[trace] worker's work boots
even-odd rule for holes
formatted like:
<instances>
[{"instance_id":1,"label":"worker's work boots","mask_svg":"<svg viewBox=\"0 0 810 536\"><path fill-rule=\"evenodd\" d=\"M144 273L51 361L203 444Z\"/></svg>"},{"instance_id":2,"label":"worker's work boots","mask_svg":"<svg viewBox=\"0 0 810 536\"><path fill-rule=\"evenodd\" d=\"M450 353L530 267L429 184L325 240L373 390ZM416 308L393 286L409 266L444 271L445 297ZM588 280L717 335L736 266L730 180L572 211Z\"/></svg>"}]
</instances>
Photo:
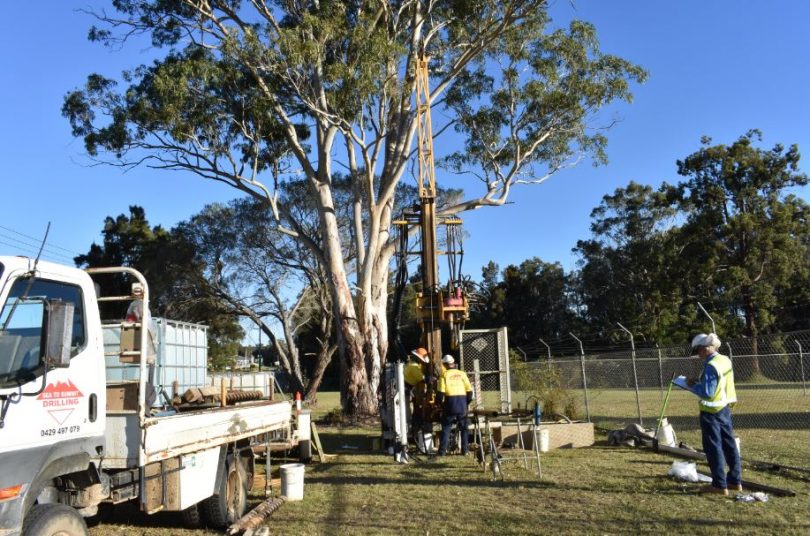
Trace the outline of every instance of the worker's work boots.
<instances>
[{"instance_id":1,"label":"worker's work boots","mask_svg":"<svg viewBox=\"0 0 810 536\"><path fill-rule=\"evenodd\" d=\"M741 483L736 485L728 485L727 488L728 491L733 492L731 491L741 492L743 491L743 487Z\"/></svg>"},{"instance_id":2,"label":"worker's work boots","mask_svg":"<svg viewBox=\"0 0 810 536\"><path fill-rule=\"evenodd\" d=\"M705 494L715 494L724 496L728 496L728 490L725 488L720 488L710 485L705 485L700 488L700 493Z\"/></svg>"}]
</instances>

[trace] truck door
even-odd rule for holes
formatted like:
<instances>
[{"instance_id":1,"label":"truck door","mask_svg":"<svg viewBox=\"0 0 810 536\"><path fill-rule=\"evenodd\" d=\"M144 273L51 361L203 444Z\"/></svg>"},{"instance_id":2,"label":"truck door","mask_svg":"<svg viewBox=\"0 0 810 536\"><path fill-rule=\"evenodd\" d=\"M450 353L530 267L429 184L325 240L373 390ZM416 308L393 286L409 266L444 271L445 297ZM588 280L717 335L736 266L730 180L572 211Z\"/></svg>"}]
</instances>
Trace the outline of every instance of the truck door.
<instances>
[{"instance_id":1,"label":"truck door","mask_svg":"<svg viewBox=\"0 0 810 536\"><path fill-rule=\"evenodd\" d=\"M5 286L0 319L0 394L5 398L3 427L0 431L0 453L78 440L86 451L89 444L81 439L102 436L104 432L105 385L98 315L91 282L61 274L56 275L38 272L36 276L21 274ZM69 367L46 369L44 357L46 342L48 303L58 300L74 305ZM94 442L104 445L102 440Z\"/></svg>"}]
</instances>

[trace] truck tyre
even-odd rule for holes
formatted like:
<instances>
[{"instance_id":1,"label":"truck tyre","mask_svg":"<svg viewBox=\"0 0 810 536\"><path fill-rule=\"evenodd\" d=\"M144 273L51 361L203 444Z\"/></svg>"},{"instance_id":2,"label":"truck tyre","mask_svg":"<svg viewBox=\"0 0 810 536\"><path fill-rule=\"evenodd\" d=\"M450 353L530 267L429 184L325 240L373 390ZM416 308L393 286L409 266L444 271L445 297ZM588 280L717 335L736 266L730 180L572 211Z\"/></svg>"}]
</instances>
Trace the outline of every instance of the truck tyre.
<instances>
[{"instance_id":1,"label":"truck tyre","mask_svg":"<svg viewBox=\"0 0 810 536\"><path fill-rule=\"evenodd\" d=\"M221 483L219 493L208 498L199 503L199 509L203 520L208 527L224 529L244 515L247 503L246 482L246 471L242 463L237 458L227 464Z\"/></svg>"},{"instance_id":2,"label":"truck tyre","mask_svg":"<svg viewBox=\"0 0 810 536\"><path fill-rule=\"evenodd\" d=\"M195 504L181 511L181 516L183 524L187 528L194 529L202 527L202 521L198 505L199 504Z\"/></svg>"},{"instance_id":3,"label":"truck tyre","mask_svg":"<svg viewBox=\"0 0 810 536\"><path fill-rule=\"evenodd\" d=\"M86 524L83 519L75 509L69 506L60 504L42 504L33 506L25 518L22 532L22 536L88 536Z\"/></svg>"}]
</instances>

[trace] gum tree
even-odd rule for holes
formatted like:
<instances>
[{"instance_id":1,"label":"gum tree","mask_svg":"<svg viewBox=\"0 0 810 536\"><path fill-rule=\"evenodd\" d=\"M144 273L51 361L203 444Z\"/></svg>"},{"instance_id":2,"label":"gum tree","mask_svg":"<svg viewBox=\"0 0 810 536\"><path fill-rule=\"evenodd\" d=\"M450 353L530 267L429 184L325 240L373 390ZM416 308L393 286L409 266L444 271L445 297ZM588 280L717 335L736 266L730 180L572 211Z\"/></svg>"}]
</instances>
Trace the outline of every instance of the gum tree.
<instances>
[{"instance_id":1,"label":"gum tree","mask_svg":"<svg viewBox=\"0 0 810 536\"><path fill-rule=\"evenodd\" d=\"M90 30L90 38L116 47L145 34L162 54L159 59L126 72L120 83L99 74L90 75L85 86L66 95L63 112L90 155L123 166L142 165L186 171L224 183L266 203L283 233L300 236L290 209L277 195L279 186L292 177L303 179L318 213L322 243L303 242L328 276L344 380L343 405L349 414L376 412L376 389L388 347L386 311L389 262L395 247L389 228L397 206L396 189L412 163L416 119L413 104L415 58L424 53L431 58L431 98L436 136L456 130L459 148L444 161L455 170L466 172L468 197L441 208L444 215L507 202L515 185L538 183L589 154L601 162L606 141L595 114L609 102L631 99L630 84L646 77L642 69L624 60L601 52L592 25L575 21L566 29L552 29L547 5L543 0L467 1L367 1L113 0L114 13L96 13L100 24ZM352 179L350 248L344 243L332 183L337 168ZM350 261L343 257L347 248L357 253Z\"/></svg>"}]
</instances>

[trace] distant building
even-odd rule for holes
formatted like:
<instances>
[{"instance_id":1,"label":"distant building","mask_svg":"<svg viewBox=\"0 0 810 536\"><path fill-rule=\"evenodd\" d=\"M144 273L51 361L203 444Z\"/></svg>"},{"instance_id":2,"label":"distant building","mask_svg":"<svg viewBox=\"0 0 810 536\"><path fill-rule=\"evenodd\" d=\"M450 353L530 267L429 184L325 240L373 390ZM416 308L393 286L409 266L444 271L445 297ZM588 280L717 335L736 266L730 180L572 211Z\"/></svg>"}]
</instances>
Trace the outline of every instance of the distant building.
<instances>
[{"instance_id":1,"label":"distant building","mask_svg":"<svg viewBox=\"0 0 810 536\"><path fill-rule=\"evenodd\" d=\"M239 370L250 369L252 364L254 363L254 358L250 356L236 356L234 359L234 369Z\"/></svg>"}]
</instances>

